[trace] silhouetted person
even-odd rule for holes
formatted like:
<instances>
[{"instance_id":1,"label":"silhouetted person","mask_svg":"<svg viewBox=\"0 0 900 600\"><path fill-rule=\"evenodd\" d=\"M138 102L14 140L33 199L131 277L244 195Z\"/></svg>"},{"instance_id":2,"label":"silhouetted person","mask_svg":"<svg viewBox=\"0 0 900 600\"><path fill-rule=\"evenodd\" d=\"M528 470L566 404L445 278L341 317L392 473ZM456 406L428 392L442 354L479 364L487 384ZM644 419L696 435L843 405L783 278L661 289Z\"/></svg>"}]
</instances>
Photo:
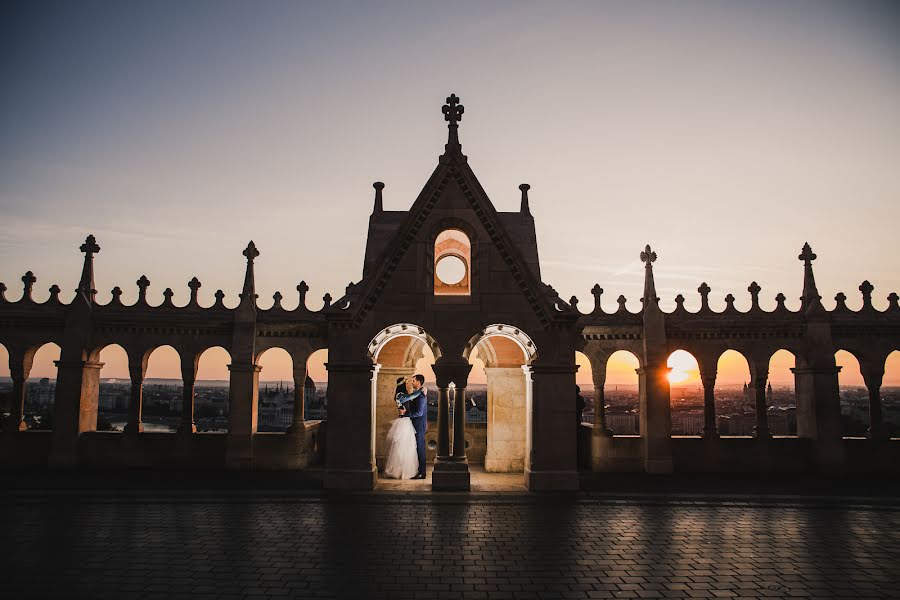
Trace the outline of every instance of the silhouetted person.
<instances>
[{"instance_id":1,"label":"silhouetted person","mask_svg":"<svg viewBox=\"0 0 900 600\"><path fill-rule=\"evenodd\" d=\"M585 400L580 391L580 387L576 385L576 424L579 425L582 423L583 418L583 414L586 404Z\"/></svg>"}]
</instances>

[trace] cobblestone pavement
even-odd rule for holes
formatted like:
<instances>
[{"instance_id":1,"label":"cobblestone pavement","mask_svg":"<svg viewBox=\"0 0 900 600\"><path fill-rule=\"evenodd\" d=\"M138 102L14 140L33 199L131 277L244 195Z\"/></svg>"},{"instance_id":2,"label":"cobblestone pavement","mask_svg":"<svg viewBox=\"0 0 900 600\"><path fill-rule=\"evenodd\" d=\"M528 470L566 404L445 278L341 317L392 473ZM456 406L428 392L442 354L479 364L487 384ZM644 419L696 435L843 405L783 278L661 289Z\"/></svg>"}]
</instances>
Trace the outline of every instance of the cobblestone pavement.
<instances>
[{"instance_id":1,"label":"cobblestone pavement","mask_svg":"<svg viewBox=\"0 0 900 600\"><path fill-rule=\"evenodd\" d=\"M859 505L711 500L707 501L615 500L588 497L411 497L376 495L331 496L315 493L290 497L205 498L45 496L5 497L0 505L0 554L3 566L2 597L179 598L648 598L900 598L900 506Z\"/></svg>"}]
</instances>

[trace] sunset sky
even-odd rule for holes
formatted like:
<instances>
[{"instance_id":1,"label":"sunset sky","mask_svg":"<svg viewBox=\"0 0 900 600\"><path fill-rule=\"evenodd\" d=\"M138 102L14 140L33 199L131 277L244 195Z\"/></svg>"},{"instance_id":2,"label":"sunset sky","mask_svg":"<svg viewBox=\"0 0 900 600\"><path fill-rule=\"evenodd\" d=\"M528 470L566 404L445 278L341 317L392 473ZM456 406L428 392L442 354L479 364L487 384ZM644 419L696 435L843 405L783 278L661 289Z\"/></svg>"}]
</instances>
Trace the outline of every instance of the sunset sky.
<instances>
[{"instance_id":1,"label":"sunset sky","mask_svg":"<svg viewBox=\"0 0 900 600\"><path fill-rule=\"evenodd\" d=\"M886 308L888 292L900 290L896 243L900 209L900 16L895 3L857 1L473 2L267 2L18 2L0 7L0 223L0 276L12 301L20 298L22 273L33 270L39 302L55 282L68 302L79 278L83 237L93 232L102 248L95 262L99 302L106 303L117 284L127 304L137 297L136 279L148 275L150 302L161 302L164 288L173 287L176 304L186 304L193 275L202 280L201 303L210 304L218 287L235 306L244 271L243 249L251 238L260 250L256 271L260 304L267 308L276 289L295 307L297 282L307 280L312 308L360 278L373 181L384 181L385 209L408 209L431 172L447 138L440 105L454 91L467 109L459 133L470 164L499 211L518 210L520 183L529 182L544 281L590 308L590 287L601 284L607 311L623 293L637 312L644 274L638 254L648 242L659 254L654 274L664 310L683 292L689 311L699 307L698 284L708 282L715 310L733 292L739 310L749 307L748 283L759 282L763 308L772 309L779 291L796 310L802 285L801 246L808 241L816 252L815 275L827 308L842 290L851 309L861 306L860 281L872 281L876 308ZM161 354L152 376L178 376L177 360ZM747 367L736 360L722 366L724 378L739 384ZM290 364L272 359L264 379L290 378ZM31 375L54 375L44 351ZM885 383L900 384L900 369L891 369ZM7 375L5 350L0 350L0 375Z\"/></svg>"}]
</instances>

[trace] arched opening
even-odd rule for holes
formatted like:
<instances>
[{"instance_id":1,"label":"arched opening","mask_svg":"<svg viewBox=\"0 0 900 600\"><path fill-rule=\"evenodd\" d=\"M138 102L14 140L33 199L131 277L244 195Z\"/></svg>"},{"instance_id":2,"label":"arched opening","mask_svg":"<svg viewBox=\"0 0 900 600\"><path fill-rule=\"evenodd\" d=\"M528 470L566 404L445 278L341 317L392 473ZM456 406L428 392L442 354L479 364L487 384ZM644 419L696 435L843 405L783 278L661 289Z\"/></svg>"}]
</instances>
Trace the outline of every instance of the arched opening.
<instances>
[{"instance_id":1,"label":"arched opening","mask_svg":"<svg viewBox=\"0 0 900 600\"><path fill-rule=\"evenodd\" d=\"M756 423L755 394L748 361L742 354L730 348L720 355L717 364L717 371L714 392L717 429L720 436L753 436Z\"/></svg>"},{"instance_id":2,"label":"arched opening","mask_svg":"<svg viewBox=\"0 0 900 600\"><path fill-rule=\"evenodd\" d=\"M838 374L838 383L840 392L841 422L842 436L847 437L864 437L868 429L869 417L869 407L868 390L863 379L858 361L853 354L845 350L840 350L835 353L835 361L840 370Z\"/></svg>"},{"instance_id":3,"label":"arched opening","mask_svg":"<svg viewBox=\"0 0 900 600\"><path fill-rule=\"evenodd\" d=\"M172 346L167 345L154 348L149 356L147 369L143 381L142 420L144 432L176 432L180 423L183 394L183 386L180 355Z\"/></svg>"},{"instance_id":4,"label":"arched opening","mask_svg":"<svg viewBox=\"0 0 900 600\"><path fill-rule=\"evenodd\" d=\"M784 349L780 349L772 355L769 361L768 382L766 392L767 415L769 430L773 436L797 436L797 411L795 389L795 377L791 369L796 367L796 359L793 353Z\"/></svg>"},{"instance_id":5,"label":"arched opening","mask_svg":"<svg viewBox=\"0 0 900 600\"><path fill-rule=\"evenodd\" d=\"M703 397L703 392L697 360L691 353L680 349L673 352L667 360L667 365L671 370L669 374L670 390L671 422L671 435L684 436L697 436L701 434L704 426Z\"/></svg>"},{"instance_id":6,"label":"arched opening","mask_svg":"<svg viewBox=\"0 0 900 600\"><path fill-rule=\"evenodd\" d=\"M369 344L369 354L375 364L372 393L374 408L374 432L376 465L381 473L384 467L388 451L387 434L393 421L399 417L396 397L398 386L411 386L412 379L417 373L424 375L427 394L428 420L431 424L436 422L437 395L432 368L421 368L433 364L441 354L439 345L423 328L413 324L403 323L382 329ZM436 446L436 430L432 426L426 433L426 462L430 464L434 458Z\"/></svg>"},{"instance_id":7,"label":"arched opening","mask_svg":"<svg viewBox=\"0 0 900 600\"><path fill-rule=\"evenodd\" d=\"M124 348L117 344L111 344L101 349L98 359L103 365L100 372L99 379L97 431L122 432L127 424L131 390L131 381L129 371L128 356Z\"/></svg>"},{"instance_id":8,"label":"arched opening","mask_svg":"<svg viewBox=\"0 0 900 600\"><path fill-rule=\"evenodd\" d=\"M12 406L13 398L13 387L9 365L9 355L8 351L4 345L0 344L0 408L1 429L5 430L8 425L9 414L14 410Z\"/></svg>"},{"instance_id":9,"label":"arched opening","mask_svg":"<svg viewBox=\"0 0 900 600\"><path fill-rule=\"evenodd\" d=\"M536 348L532 340L521 330L511 325L496 324L488 327L470 341L464 355L473 366L466 391L466 424L467 460L477 465L482 455L485 471L490 472L515 473L524 472L527 441L527 422L530 409L531 388L530 365L536 356ZM481 446L481 431L484 431L484 447ZM479 385L484 385L482 396ZM451 409L450 423L454 422Z\"/></svg>"},{"instance_id":10,"label":"arched opening","mask_svg":"<svg viewBox=\"0 0 900 600\"><path fill-rule=\"evenodd\" d=\"M900 351L894 350L887 358L885 364L885 371L881 390L883 423L886 435L893 438L900 437Z\"/></svg>"},{"instance_id":11,"label":"arched opening","mask_svg":"<svg viewBox=\"0 0 900 600\"><path fill-rule=\"evenodd\" d=\"M311 354L307 361L307 376L306 380L304 420L325 420L327 415L327 399L328 373L325 365L328 360L328 349L320 349Z\"/></svg>"},{"instance_id":12,"label":"arched opening","mask_svg":"<svg viewBox=\"0 0 900 600\"><path fill-rule=\"evenodd\" d=\"M265 350L257 359L257 364L261 369L259 375L259 393L257 407L257 432L285 432L291 425L293 421L294 405L293 360L290 354L284 349L276 347Z\"/></svg>"},{"instance_id":13,"label":"arched opening","mask_svg":"<svg viewBox=\"0 0 900 600\"><path fill-rule=\"evenodd\" d=\"M26 382L26 391L24 419L29 430L53 430L54 405L57 371L55 363L60 357L60 347L56 344L51 342L43 345L35 352L29 376Z\"/></svg>"},{"instance_id":14,"label":"arched opening","mask_svg":"<svg viewBox=\"0 0 900 600\"><path fill-rule=\"evenodd\" d=\"M632 352L620 350L613 353L607 361L604 390L605 412L607 428L611 430L614 435L639 435L640 413L640 401L639 378L637 371L640 365L639 360Z\"/></svg>"},{"instance_id":15,"label":"arched opening","mask_svg":"<svg viewBox=\"0 0 900 600\"><path fill-rule=\"evenodd\" d=\"M231 362L231 355L224 347L216 346L204 350L198 358L194 392L194 420L198 433L224 433L228 431L229 398L230 383L228 366Z\"/></svg>"},{"instance_id":16,"label":"arched opening","mask_svg":"<svg viewBox=\"0 0 900 600\"><path fill-rule=\"evenodd\" d=\"M583 352L575 351L575 362L578 369L576 372L576 393L580 398L577 397L576 411L580 411L580 415L579 422L594 424L596 411L595 408L595 398L593 382L593 372L590 360Z\"/></svg>"},{"instance_id":17,"label":"arched opening","mask_svg":"<svg viewBox=\"0 0 900 600\"><path fill-rule=\"evenodd\" d=\"M440 233L435 240L434 251L434 294L438 296L471 295L471 242L465 233L457 229L447 229Z\"/></svg>"}]
</instances>

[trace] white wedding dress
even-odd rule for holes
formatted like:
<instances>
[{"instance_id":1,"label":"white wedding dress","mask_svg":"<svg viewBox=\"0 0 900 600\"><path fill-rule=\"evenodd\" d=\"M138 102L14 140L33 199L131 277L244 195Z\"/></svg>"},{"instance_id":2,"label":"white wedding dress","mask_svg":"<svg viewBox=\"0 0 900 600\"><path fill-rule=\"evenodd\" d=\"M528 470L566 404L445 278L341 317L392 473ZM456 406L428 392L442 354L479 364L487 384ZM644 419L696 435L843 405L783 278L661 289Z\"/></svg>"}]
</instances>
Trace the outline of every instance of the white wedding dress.
<instances>
[{"instance_id":1,"label":"white wedding dress","mask_svg":"<svg viewBox=\"0 0 900 600\"><path fill-rule=\"evenodd\" d=\"M383 473L385 477L397 479L410 479L418 473L418 459L415 430L410 418L401 417L393 420L386 436L386 441L388 449Z\"/></svg>"}]
</instances>

